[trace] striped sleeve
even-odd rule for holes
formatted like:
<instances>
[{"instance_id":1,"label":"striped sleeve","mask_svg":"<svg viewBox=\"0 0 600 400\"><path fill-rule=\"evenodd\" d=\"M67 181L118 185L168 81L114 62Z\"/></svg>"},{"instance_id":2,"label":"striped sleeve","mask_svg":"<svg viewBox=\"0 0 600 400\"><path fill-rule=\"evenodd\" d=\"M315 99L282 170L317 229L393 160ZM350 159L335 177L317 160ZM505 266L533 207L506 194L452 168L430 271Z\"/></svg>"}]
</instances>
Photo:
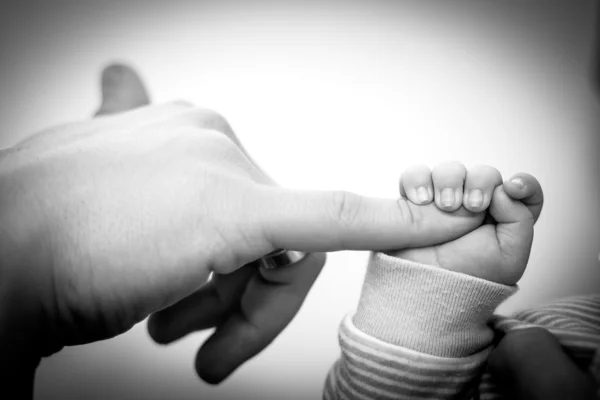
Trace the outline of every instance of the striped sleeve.
<instances>
[{"instance_id":1,"label":"striped sleeve","mask_svg":"<svg viewBox=\"0 0 600 400\"><path fill-rule=\"evenodd\" d=\"M563 349L579 367L590 372L600 387L600 377L598 364L600 349L600 294L593 294L562 299L553 303L522 311L509 318L497 316L493 321L495 329L506 332L518 329L525 329L533 327L539 327L544 328L554 335L561 345Z\"/></svg>"},{"instance_id":2,"label":"striped sleeve","mask_svg":"<svg viewBox=\"0 0 600 400\"><path fill-rule=\"evenodd\" d=\"M478 383L476 378L481 374L481 370L489 353L489 348L469 356L457 359L429 355L386 343L370 336L357 329L352 322L352 318L349 314L342 322L339 333L340 346L343 354L330 371L325 385L324 399L430 399L455 398L458 394L463 393L462 398L470 398Z\"/></svg>"},{"instance_id":3,"label":"striped sleeve","mask_svg":"<svg viewBox=\"0 0 600 400\"><path fill-rule=\"evenodd\" d=\"M325 384L324 399L418 399L471 398L475 396L494 335L487 323L497 305L513 293L516 289L465 275L374 253L370 260L357 312L344 318L339 330L341 356L331 369Z\"/></svg>"}]
</instances>

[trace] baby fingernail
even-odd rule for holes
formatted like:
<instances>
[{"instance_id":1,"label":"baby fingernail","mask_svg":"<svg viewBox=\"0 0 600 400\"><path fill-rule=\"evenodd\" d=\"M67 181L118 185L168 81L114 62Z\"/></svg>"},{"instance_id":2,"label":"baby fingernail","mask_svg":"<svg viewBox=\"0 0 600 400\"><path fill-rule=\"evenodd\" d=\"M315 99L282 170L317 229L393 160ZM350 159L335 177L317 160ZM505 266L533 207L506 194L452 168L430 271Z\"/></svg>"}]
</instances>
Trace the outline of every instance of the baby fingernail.
<instances>
[{"instance_id":1,"label":"baby fingernail","mask_svg":"<svg viewBox=\"0 0 600 400\"><path fill-rule=\"evenodd\" d=\"M525 182L520 178L515 178L511 180L511 184L512 183L516 185L520 188L524 188L525 186Z\"/></svg>"},{"instance_id":2,"label":"baby fingernail","mask_svg":"<svg viewBox=\"0 0 600 400\"><path fill-rule=\"evenodd\" d=\"M480 207L483 203L483 195L482 191L478 189L473 189L475 190L471 190L468 196L468 204L472 207Z\"/></svg>"},{"instance_id":3,"label":"baby fingernail","mask_svg":"<svg viewBox=\"0 0 600 400\"><path fill-rule=\"evenodd\" d=\"M420 186L417 190L417 198L420 204L427 202L430 200L429 193L427 189L423 186Z\"/></svg>"},{"instance_id":4,"label":"baby fingernail","mask_svg":"<svg viewBox=\"0 0 600 400\"><path fill-rule=\"evenodd\" d=\"M455 194L453 189L449 188L446 188L441 191L441 201L442 206L446 207L450 207L454 205L455 199Z\"/></svg>"}]
</instances>

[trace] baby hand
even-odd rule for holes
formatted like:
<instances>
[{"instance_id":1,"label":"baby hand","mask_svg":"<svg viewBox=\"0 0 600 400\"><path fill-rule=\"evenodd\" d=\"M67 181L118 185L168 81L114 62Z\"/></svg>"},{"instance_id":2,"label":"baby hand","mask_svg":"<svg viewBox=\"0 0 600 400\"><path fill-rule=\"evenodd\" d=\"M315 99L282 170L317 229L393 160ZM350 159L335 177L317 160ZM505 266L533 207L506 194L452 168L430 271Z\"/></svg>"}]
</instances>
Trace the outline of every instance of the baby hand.
<instances>
[{"instance_id":1,"label":"baby hand","mask_svg":"<svg viewBox=\"0 0 600 400\"><path fill-rule=\"evenodd\" d=\"M431 172L426 166L412 167L403 173L400 185L400 194L415 204L424 205L434 201L436 206L442 210L452 212L462 207L474 213L486 213L485 221L479 228L457 239L440 245L389 252L393 256L466 274L506 285L513 285L521 278L527 264L533 238L533 226L540 214L543 203L543 193L539 182L531 175L520 173L503 183L501 175L497 169L489 166L476 166L467 170L462 164L455 162L448 162L437 165Z\"/></svg>"}]
</instances>

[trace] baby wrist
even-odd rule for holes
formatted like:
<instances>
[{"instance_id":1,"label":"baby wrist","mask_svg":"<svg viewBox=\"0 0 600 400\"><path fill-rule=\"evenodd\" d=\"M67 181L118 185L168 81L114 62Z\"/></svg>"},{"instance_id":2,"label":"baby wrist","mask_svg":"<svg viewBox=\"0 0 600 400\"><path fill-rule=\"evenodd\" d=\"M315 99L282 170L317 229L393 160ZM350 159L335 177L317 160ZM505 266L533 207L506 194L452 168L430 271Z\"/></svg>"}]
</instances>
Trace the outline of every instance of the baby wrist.
<instances>
[{"instance_id":1,"label":"baby wrist","mask_svg":"<svg viewBox=\"0 0 600 400\"><path fill-rule=\"evenodd\" d=\"M383 341L424 353L444 357L462 357L479 352L493 341L493 331L486 324L499 304L516 292L517 287L503 285L467 275L392 257L381 253L372 253L370 260L358 308L353 320L356 327L366 333Z\"/></svg>"}]
</instances>

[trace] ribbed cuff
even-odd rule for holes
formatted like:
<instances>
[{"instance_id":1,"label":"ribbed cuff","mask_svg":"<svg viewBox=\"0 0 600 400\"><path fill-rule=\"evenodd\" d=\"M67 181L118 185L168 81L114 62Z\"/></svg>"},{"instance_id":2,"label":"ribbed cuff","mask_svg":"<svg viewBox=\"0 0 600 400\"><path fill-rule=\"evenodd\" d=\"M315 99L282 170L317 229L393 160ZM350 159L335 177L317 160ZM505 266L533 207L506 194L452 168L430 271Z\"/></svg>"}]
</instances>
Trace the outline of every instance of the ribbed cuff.
<instances>
[{"instance_id":1,"label":"ribbed cuff","mask_svg":"<svg viewBox=\"0 0 600 400\"><path fill-rule=\"evenodd\" d=\"M366 333L385 342L428 354L443 357L464 357L475 353L490 345L493 339L493 332L486 324L499 304L516 292L517 286L508 286L436 267L421 264L389 256L382 253L372 253L369 264L358 308L353 320L356 327Z\"/></svg>"}]
</instances>

